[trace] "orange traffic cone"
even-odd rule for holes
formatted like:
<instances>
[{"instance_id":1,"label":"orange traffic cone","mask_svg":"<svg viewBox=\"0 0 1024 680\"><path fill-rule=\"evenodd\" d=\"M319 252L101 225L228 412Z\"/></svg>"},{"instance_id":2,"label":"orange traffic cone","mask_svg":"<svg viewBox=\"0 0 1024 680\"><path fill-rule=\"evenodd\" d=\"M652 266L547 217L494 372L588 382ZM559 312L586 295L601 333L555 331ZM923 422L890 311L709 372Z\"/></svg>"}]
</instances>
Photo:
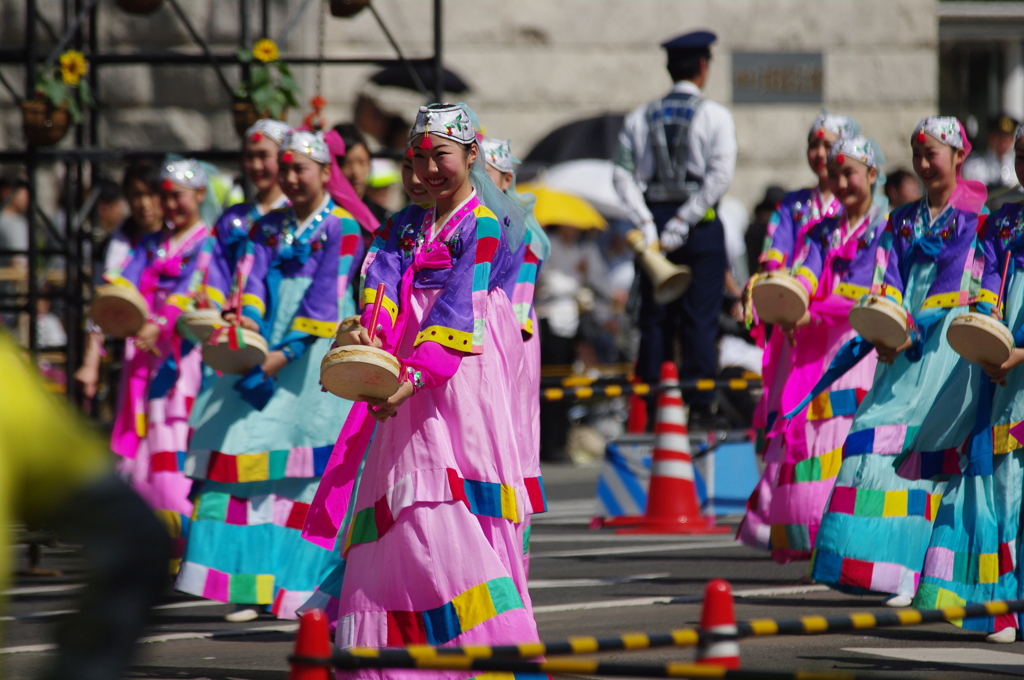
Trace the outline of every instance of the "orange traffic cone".
<instances>
[{"instance_id":1,"label":"orange traffic cone","mask_svg":"<svg viewBox=\"0 0 1024 680\"><path fill-rule=\"evenodd\" d=\"M324 611L313 609L301 615L294 651L296 657L323 659L328 662L331 657L331 643L328 630L328 622ZM289 680L330 680L331 670L328 665L312 665L294 661L291 664Z\"/></svg>"},{"instance_id":2,"label":"orange traffic cone","mask_svg":"<svg viewBox=\"0 0 1024 680\"><path fill-rule=\"evenodd\" d=\"M714 579L706 585L700 628L706 632L727 635L735 635L737 631L734 609L734 602L729 583L722 579ZM697 649L696 664L713 665L735 670L740 668L740 648L736 639L712 641L702 638Z\"/></svg>"},{"instance_id":3,"label":"orange traffic cone","mask_svg":"<svg viewBox=\"0 0 1024 680\"><path fill-rule=\"evenodd\" d=\"M668 534L674 533L692 534L729 533L731 528L715 526L714 518L702 516L697 496L687 423L676 368L674 362L665 362L662 366L662 391L658 398L655 431L655 441L646 512L635 528L619 530L615 533Z\"/></svg>"},{"instance_id":4,"label":"orange traffic cone","mask_svg":"<svg viewBox=\"0 0 1024 680\"><path fill-rule=\"evenodd\" d=\"M646 432L648 421L647 404L644 398L634 394L630 398L630 403L629 412L626 429L627 433L634 434L641 434ZM632 383L637 384L643 382L635 376Z\"/></svg>"}]
</instances>

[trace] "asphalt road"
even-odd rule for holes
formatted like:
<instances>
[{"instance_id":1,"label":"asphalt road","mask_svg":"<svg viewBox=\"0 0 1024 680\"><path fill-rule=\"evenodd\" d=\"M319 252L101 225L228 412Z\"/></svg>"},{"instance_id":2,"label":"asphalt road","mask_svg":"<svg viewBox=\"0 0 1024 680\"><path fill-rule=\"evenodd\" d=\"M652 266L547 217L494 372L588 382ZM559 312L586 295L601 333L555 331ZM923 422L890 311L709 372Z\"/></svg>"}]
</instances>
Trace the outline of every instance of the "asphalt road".
<instances>
[{"instance_id":1,"label":"asphalt road","mask_svg":"<svg viewBox=\"0 0 1024 680\"><path fill-rule=\"evenodd\" d=\"M574 635L609 636L633 631L658 632L698 624L704 583L717 576L729 580L736 595L737 618L789 619L807 615L834 615L883 610L879 596L850 596L800 582L805 564L776 565L762 553L735 545L730 535L705 537L656 536L630 537L588 529L598 468L554 467L544 470L551 512L535 518L531 555L531 593L542 638L552 641ZM862 631L852 634L750 639L741 643L743 668L754 670L793 671L848 671L880 678L970 679L1003 675L1024 677L1024 643L998 646L984 643L984 637L944 623L921 627ZM293 644L295 623L265 618L246 624L228 624L222 618L232 607L171 594L155 613L128 677L161 680L287 680L286 658ZM29 678L44 663L53 622L73 604L74 586L80 581L84 564L71 552L47 551L43 566L62 569L61 577L19 577L9 592L0 654L1 678ZM605 653L603 660L639 662L690 661L690 649Z\"/></svg>"}]
</instances>

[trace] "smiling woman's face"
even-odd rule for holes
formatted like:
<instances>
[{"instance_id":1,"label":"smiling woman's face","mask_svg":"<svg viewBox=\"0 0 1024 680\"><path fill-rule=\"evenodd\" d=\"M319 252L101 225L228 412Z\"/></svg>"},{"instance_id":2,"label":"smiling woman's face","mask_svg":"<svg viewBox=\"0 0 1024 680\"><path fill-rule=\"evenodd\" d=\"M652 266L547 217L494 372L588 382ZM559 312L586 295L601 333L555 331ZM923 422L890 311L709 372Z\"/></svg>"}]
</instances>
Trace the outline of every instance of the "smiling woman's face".
<instances>
[{"instance_id":1,"label":"smiling woman's face","mask_svg":"<svg viewBox=\"0 0 1024 680\"><path fill-rule=\"evenodd\" d=\"M963 150L951 147L941 142L929 134L924 134L922 139L915 138L912 142L913 160L913 165L915 172L921 180L930 195L956 186L956 168L963 162L964 156Z\"/></svg>"},{"instance_id":2,"label":"smiling woman's face","mask_svg":"<svg viewBox=\"0 0 1024 680\"><path fill-rule=\"evenodd\" d=\"M451 197L468 181L470 169L477 156L476 144L472 146L468 152L463 145L430 133L431 148L425 149L420 148L422 137L413 140L414 155L412 161L413 171L425 187L430 196L436 201Z\"/></svg>"},{"instance_id":3,"label":"smiling woman's face","mask_svg":"<svg viewBox=\"0 0 1024 680\"><path fill-rule=\"evenodd\" d=\"M810 134L808 138L807 153L807 159L809 167L821 178L827 177L827 160L833 144L838 139L836 135L826 130L820 129Z\"/></svg>"},{"instance_id":4,"label":"smiling woman's face","mask_svg":"<svg viewBox=\"0 0 1024 680\"><path fill-rule=\"evenodd\" d=\"M413 203L420 203L429 202L431 199L426 189L413 170L413 163L411 157L405 156L402 162L402 177L403 187Z\"/></svg>"}]
</instances>

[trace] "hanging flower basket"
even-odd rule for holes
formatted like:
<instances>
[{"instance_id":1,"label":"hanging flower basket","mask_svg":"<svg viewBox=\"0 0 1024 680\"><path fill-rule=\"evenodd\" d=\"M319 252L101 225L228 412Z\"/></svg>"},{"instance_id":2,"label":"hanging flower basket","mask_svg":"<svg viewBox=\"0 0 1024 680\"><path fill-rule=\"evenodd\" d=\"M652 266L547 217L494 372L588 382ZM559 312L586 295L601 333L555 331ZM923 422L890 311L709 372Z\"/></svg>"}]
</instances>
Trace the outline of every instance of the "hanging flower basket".
<instances>
[{"instance_id":1,"label":"hanging flower basket","mask_svg":"<svg viewBox=\"0 0 1024 680\"><path fill-rule=\"evenodd\" d=\"M256 42L251 50L239 50L238 58L241 63L249 65L249 77L241 83L236 90L233 111L234 122L237 133L242 137L248 128L259 119L269 117L284 120L290 107L298 107L296 96L300 91L287 65L280 58L280 53L276 44L271 40L265 38Z\"/></svg>"},{"instance_id":2,"label":"hanging flower basket","mask_svg":"<svg viewBox=\"0 0 1024 680\"><path fill-rule=\"evenodd\" d=\"M44 100L34 99L22 101L21 106L23 117L23 130L28 144L35 146L52 146L58 143L65 135L69 126L70 118L67 106L63 105L56 107Z\"/></svg>"},{"instance_id":3,"label":"hanging flower basket","mask_svg":"<svg viewBox=\"0 0 1024 680\"><path fill-rule=\"evenodd\" d=\"M256 107L251 101L244 99L236 99L232 106L233 120L236 132L240 138L244 138L245 132L260 119L267 118L275 118L282 121L286 119L288 110L287 108L283 109L279 116L273 116L270 111L257 111Z\"/></svg>"},{"instance_id":4,"label":"hanging flower basket","mask_svg":"<svg viewBox=\"0 0 1024 680\"><path fill-rule=\"evenodd\" d=\"M341 18L349 18L355 16L370 4L370 0L330 0L330 11L333 16Z\"/></svg>"},{"instance_id":5,"label":"hanging flower basket","mask_svg":"<svg viewBox=\"0 0 1024 680\"><path fill-rule=\"evenodd\" d=\"M77 124L81 122L83 110L95 106L86 76L89 69L88 62L82 53L74 50L66 50L55 62L48 62L41 67L32 95L21 104L23 115L23 127L28 143L35 146L50 146L56 144L65 134L70 122Z\"/></svg>"},{"instance_id":6,"label":"hanging flower basket","mask_svg":"<svg viewBox=\"0 0 1024 680\"><path fill-rule=\"evenodd\" d=\"M26 99L22 104L22 128L25 132L25 139L34 146L51 146L61 140L68 131L68 126L71 122L71 118L68 114L67 104L62 104L57 107L47 101L40 99Z\"/></svg>"},{"instance_id":7,"label":"hanging flower basket","mask_svg":"<svg viewBox=\"0 0 1024 680\"><path fill-rule=\"evenodd\" d=\"M160 8L164 0L115 0L115 4L123 11L129 14L140 15L146 15L151 14Z\"/></svg>"}]
</instances>

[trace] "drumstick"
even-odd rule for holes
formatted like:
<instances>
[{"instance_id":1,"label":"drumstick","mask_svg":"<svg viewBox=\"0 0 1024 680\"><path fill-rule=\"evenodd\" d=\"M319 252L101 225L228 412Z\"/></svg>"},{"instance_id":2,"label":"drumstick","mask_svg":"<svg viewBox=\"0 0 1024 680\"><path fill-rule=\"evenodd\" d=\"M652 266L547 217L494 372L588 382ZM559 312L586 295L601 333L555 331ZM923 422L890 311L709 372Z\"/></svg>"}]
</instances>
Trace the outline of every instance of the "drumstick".
<instances>
[{"instance_id":1,"label":"drumstick","mask_svg":"<svg viewBox=\"0 0 1024 680\"><path fill-rule=\"evenodd\" d=\"M386 287L386 283L380 283L377 288L375 299L373 305L370 322L370 326L368 330L368 335L371 342L375 339L376 330L378 323L380 310Z\"/></svg>"},{"instance_id":2,"label":"drumstick","mask_svg":"<svg viewBox=\"0 0 1024 680\"><path fill-rule=\"evenodd\" d=\"M1001 313L1001 309L1000 309L1003 296L1006 285L1006 279L1009 265L1012 253L1012 251L1008 251L1004 259L1004 262L1000 284L999 294L994 308Z\"/></svg>"}]
</instances>

